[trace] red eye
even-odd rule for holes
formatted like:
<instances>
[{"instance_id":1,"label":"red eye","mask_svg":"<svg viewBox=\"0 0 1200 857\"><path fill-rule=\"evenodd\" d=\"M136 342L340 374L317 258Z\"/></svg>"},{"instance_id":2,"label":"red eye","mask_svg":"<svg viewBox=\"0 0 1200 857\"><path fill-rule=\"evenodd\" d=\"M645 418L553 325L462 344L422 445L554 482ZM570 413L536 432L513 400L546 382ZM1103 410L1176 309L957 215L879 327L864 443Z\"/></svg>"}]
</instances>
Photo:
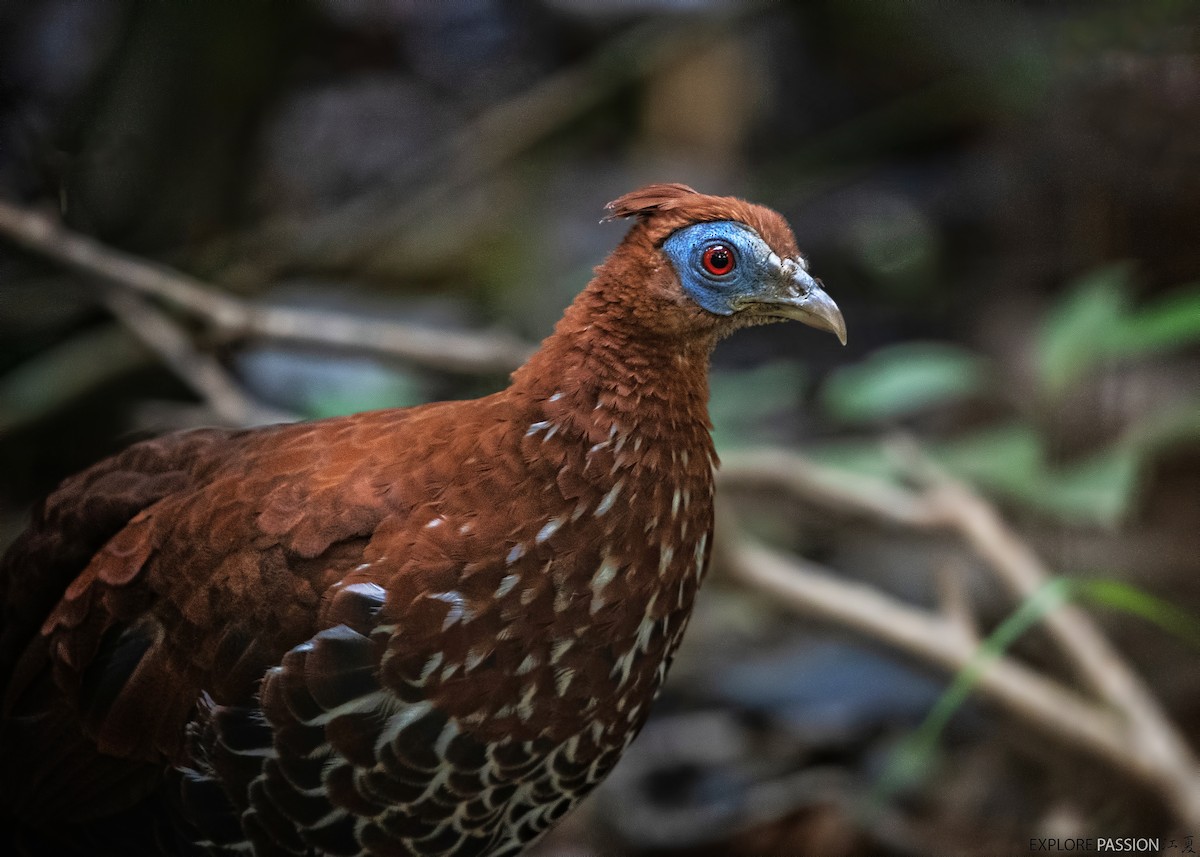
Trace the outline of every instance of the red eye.
<instances>
[{"instance_id":1,"label":"red eye","mask_svg":"<svg viewBox=\"0 0 1200 857\"><path fill-rule=\"evenodd\" d=\"M715 276L722 276L731 272L735 266L734 252L727 246L718 244L709 247L703 252L702 261L704 269L709 273Z\"/></svg>"}]
</instances>

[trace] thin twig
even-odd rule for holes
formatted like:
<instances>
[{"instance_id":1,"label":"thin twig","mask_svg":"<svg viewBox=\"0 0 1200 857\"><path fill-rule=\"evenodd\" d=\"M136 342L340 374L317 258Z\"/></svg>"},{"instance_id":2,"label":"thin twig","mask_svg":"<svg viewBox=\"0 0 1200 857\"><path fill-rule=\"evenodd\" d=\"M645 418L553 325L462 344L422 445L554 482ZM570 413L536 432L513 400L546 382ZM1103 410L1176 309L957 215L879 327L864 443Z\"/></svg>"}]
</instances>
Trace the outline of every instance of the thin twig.
<instances>
[{"instance_id":1,"label":"thin twig","mask_svg":"<svg viewBox=\"0 0 1200 857\"><path fill-rule=\"evenodd\" d=\"M1065 605L1043 618L1042 622L1091 688L1126 718L1131 749L1158 769L1159 776L1172 785L1179 809L1192 820L1200 823L1200 761L1158 704L1152 692L1115 649L1086 612L1077 606ZM1031 548L1006 524L993 505L965 483L950 476L912 446L909 451L912 473L924 483L924 492L942 511L956 532L991 566L1016 597L1025 600L1052 578L1051 572Z\"/></svg>"},{"instance_id":2,"label":"thin twig","mask_svg":"<svg viewBox=\"0 0 1200 857\"><path fill-rule=\"evenodd\" d=\"M966 636L974 641L979 642L978 626L967 587L967 565L962 557L956 554L943 560L935 570L935 581L940 612Z\"/></svg>"},{"instance_id":3,"label":"thin twig","mask_svg":"<svg viewBox=\"0 0 1200 857\"><path fill-rule=\"evenodd\" d=\"M791 608L826 618L954 672L972 663L978 643L945 618L904 604L871 586L845 582L814 563L778 552L744 537L728 547L722 558L736 578L768 593ZM1148 774L1139 758L1130 753L1118 720L1110 713L1011 659L1000 659L989 666L980 677L978 688L982 693L1049 732L1075 744L1083 744L1126 769Z\"/></svg>"},{"instance_id":4,"label":"thin twig","mask_svg":"<svg viewBox=\"0 0 1200 857\"><path fill-rule=\"evenodd\" d=\"M821 465L787 450L764 448L724 453L717 480L730 487L769 487L780 488L819 507L846 514L867 517L889 525L924 530L938 529L946 525L944 511L920 495L877 479Z\"/></svg>"},{"instance_id":5,"label":"thin twig","mask_svg":"<svg viewBox=\"0 0 1200 857\"><path fill-rule=\"evenodd\" d=\"M1044 624L1112 714L1098 720L1103 710L1043 677L1014 679L1000 678L1019 665L1006 658L990 667L981 688L1041 727L1103 755L1157 788L1183 820L1200 826L1200 768L1195 755L1148 690L1082 609L1068 605L1046 616ZM784 450L764 450L726 455L719 479L724 486L780 488L810 503L891 526L957 533L1021 599L1030 596L1051 577L1039 558L1006 524L992 505L966 485L921 461L911 467L922 486L911 490L866 477L846 475ZM957 622L945 616L934 617L901 605L876 590L844 583L735 535L723 533L732 544L729 563L742 578L802 607L847 625L951 669L960 669L978 646Z\"/></svg>"},{"instance_id":6,"label":"thin twig","mask_svg":"<svg viewBox=\"0 0 1200 857\"><path fill-rule=\"evenodd\" d=\"M69 229L44 214L0 201L0 234L15 243L74 270L170 304L227 333L368 351L438 369L468 373L503 373L518 367L532 352L532 347L508 336L435 330L413 325L364 318L347 314L257 304L236 298L196 278L109 247Z\"/></svg>"},{"instance_id":7,"label":"thin twig","mask_svg":"<svg viewBox=\"0 0 1200 857\"><path fill-rule=\"evenodd\" d=\"M297 415L261 404L248 397L215 358L194 348L190 337L165 314L143 299L124 292L113 291L104 298L105 305L139 339L159 356L209 407L222 421L234 425L247 426L294 421Z\"/></svg>"}]
</instances>

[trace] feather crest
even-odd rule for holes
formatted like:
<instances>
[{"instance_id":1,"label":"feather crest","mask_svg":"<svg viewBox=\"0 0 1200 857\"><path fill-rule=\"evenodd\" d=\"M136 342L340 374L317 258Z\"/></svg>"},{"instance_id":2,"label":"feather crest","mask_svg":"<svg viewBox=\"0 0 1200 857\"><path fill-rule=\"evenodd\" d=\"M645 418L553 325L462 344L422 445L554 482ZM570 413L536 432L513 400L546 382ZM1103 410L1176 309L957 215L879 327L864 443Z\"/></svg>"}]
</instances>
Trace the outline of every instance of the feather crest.
<instances>
[{"instance_id":1,"label":"feather crest","mask_svg":"<svg viewBox=\"0 0 1200 857\"><path fill-rule=\"evenodd\" d=\"M793 257L799 253L792 230L782 216L773 210L737 198L704 194L680 183L661 183L649 185L626 194L607 204L604 222L620 218L637 217L637 226L632 232L639 232L656 247L675 230L693 223L726 220L741 222L755 229L781 257Z\"/></svg>"},{"instance_id":2,"label":"feather crest","mask_svg":"<svg viewBox=\"0 0 1200 857\"><path fill-rule=\"evenodd\" d=\"M605 208L608 213L602 220L607 221L634 216L644 219L658 212L668 211L680 206L687 198L701 196L699 192L684 184L678 183L655 183L625 194L617 199L606 204Z\"/></svg>"}]
</instances>

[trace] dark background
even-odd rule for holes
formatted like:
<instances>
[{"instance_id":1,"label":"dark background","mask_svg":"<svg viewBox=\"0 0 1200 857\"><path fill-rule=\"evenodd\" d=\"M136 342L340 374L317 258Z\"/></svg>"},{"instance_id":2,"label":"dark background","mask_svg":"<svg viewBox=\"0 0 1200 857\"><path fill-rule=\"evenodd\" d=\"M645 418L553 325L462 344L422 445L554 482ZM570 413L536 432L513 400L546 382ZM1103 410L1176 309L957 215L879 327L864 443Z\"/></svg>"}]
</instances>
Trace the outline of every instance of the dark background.
<instances>
[{"instance_id":1,"label":"dark background","mask_svg":"<svg viewBox=\"0 0 1200 857\"><path fill-rule=\"evenodd\" d=\"M179 269L245 299L540 340L624 230L598 223L604 202L649 181L682 181L708 192L740 195L780 209L847 320L849 346L793 325L740 333L715 354L712 405L721 451L784 445L853 472L894 479L882 441L901 431L991 500L1056 573L1125 581L1186 611L1200 611L1200 69L1195 2L735 2L680 0L185 2L181 0L0 1L0 198L48 214L114 248ZM986 704L969 703L952 719L927 776L862 811L898 741L921 721L948 680L945 674L835 625L788 611L716 570L656 716L608 785L544 845L546 854L1024 853L1032 836L1186 835L1150 789ZM100 283L0 240L0 545L20 531L29 505L63 477L142 435L223 419L106 305ZM380 356L226 336L164 304L200 353L214 355L253 401L303 417L480 394L501 388L508 366L461 373ZM940 538L897 531L770 497L736 498L763 538L918 604L931 603L933 569L956 556L985 631L1016 607L971 556ZM1200 735L1200 681L1196 646L1126 602L1096 615L1185 735ZM1072 682L1033 632L1014 654Z\"/></svg>"}]
</instances>

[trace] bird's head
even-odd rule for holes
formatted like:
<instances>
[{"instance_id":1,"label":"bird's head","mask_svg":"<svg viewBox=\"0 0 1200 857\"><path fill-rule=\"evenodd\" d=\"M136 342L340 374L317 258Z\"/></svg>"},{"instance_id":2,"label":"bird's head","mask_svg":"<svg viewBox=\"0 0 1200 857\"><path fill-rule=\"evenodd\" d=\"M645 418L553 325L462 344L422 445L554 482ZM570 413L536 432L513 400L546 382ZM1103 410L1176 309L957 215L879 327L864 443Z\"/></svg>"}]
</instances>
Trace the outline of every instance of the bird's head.
<instances>
[{"instance_id":1,"label":"bird's head","mask_svg":"<svg viewBox=\"0 0 1200 857\"><path fill-rule=\"evenodd\" d=\"M744 326L789 319L832 332L845 344L845 325L840 310L809 271L784 218L770 209L735 198L704 195L682 184L655 184L622 196L608 205L608 219L631 217L638 221L609 263L619 266L638 264L649 291L627 297L645 305L644 323L677 333L685 325L695 330L720 336Z\"/></svg>"}]
</instances>

